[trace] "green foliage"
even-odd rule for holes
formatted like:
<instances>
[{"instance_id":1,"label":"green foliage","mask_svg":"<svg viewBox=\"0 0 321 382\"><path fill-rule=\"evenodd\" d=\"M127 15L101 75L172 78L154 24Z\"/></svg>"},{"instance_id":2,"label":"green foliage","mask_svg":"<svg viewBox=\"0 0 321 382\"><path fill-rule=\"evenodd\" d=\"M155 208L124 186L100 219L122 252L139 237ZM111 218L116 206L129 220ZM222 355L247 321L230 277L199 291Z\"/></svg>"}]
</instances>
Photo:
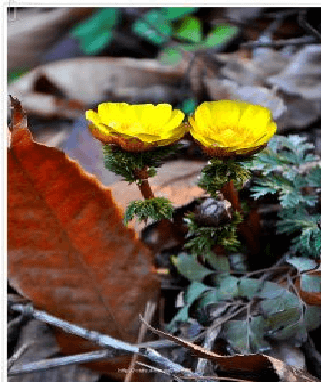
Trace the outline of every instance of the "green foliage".
<instances>
[{"instance_id":1,"label":"green foliage","mask_svg":"<svg viewBox=\"0 0 321 382\"><path fill-rule=\"evenodd\" d=\"M199 43L202 39L202 27L201 23L198 18L190 16L186 16L174 29L174 37L195 43Z\"/></svg>"},{"instance_id":2,"label":"green foliage","mask_svg":"<svg viewBox=\"0 0 321 382\"><path fill-rule=\"evenodd\" d=\"M169 41L173 33L173 27L172 23L177 20L184 16L195 12L198 8L189 7L175 8L156 8L152 9L144 14L140 19L136 20L132 27L134 33L142 37L155 44L162 44Z\"/></svg>"},{"instance_id":3,"label":"green foliage","mask_svg":"<svg viewBox=\"0 0 321 382\"><path fill-rule=\"evenodd\" d=\"M319 256L321 249L321 235L320 230L317 225L317 221L320 219L320 215L313 214L309 214L306 208L301 205L297 205L296 208L285 208L277 214L280 219L277 223L277 233L282 234L284 233L290 235L295 233L298 235L292 239L292 243L291 250L294 252L298 252L306 256L317 257Z\"/></svg>"},{"instance_id":4,"label":"green foliage","mask_svg":"<svg viewBox=\"0 0 321 382\"><path fill-rule=\"evenodd\" d=\"M155 198L142 201L134 201L129 204L126 210L124 218L124 223L127 225L129 221L136 217L141 221L145 220L149 218L156 220L167 219L171 219L174 210L172 205L171 205L170 201L163 197L155 197Z\"/></svg>"},{"instance_id":5,"label":"green foliage","mask_svg":"<svg viewBox=\"0 0 321 382\"><path fill-rule=\"evenodd\" d=\"M314 166L307 174L303 175L299 165L307 164L319 158L307 152L315 146L306 142L306 138L294 135L295 136L284 137L276 136L271 139L267 147L260 153L254 156L252 161L245 164L246 169L260 170L263 176L255 179L255 185L252 189L252 194L255 199L268 194L277 194L283 208L278 214L279 220L277 224L277 234L298 234L292 240L291 251L301 253L302 256L307 256L318 257L321 250L321 237L317 222L321 215L312 214L308 211L318 203L318 196L315 194L304 193L304 187L314 188L321 187L321 166Z\"/></svg>"},{"instance_id":6,"label":"green foliage","mask_svg":"<svg viewBox=\"0 0 321 382\"><path fill-rule=\"evenodd\" d=\"M201 265L195 258L195 257L187 253L180 253L177 257L173 257L172 260L180 274L192 281L202 281L202 279L213 272L213 271Z\"/></svg>"},{"instance_id":7,"label":"green foliage","mask_svg":"<svg viewBox=\"0 0 321 382\"><path fill-rule=\"evenodd\" d=\"M206 327L212 324L216 317L228 313L228 304L240 302L251 304L253 309L248 309L242 314L223 323L221 333L228 341L234 350L242 354L262 352L270 348L269 340L293 340L300 344L306 340L307 333L321 325L321 307L305 307L296 294L290 292L284 287L272 282L267 282L247 277L236 277L225 274L218 285L210 287L198 282L192 283L189 287L189 294L196 289L192 299L187 303L171 321L168 330L176 330L181 322L189 322L189 311L193 303L193 317L196 317L199 323ZM315 281L308 280L308 289L315 291L320 289L320 280Z\"/></svg>"},{"instance_id":8,"label":"green foliage","mask_svg":"<svg viewBox=\"0 0 321 382\"><path fill-rule=\"evenodd\" d=\"M250 170L246 169L244 163L242 162L230 159L224 161L214 158L209 161L209 164L205 166L202 172L200 181L198 182L198 186L204 189L214 197L217 191L221 189L226 183L232 180L236 189L242 188L245 182L250 176Z\"/></svg>"},{"instance_id":9,"label":"green foliage","mask_svg":"<svg viewBox=\"0 0 321 382\"><path fill-rule=\"evenodd\" d=\"M198 42L190 43L181 43L176 45L175 48L164 48L160 55L160 59L163 64L177 64L181 61L182 57L182 52L186 51L195 52L210 49L220 48L229 42L237 35L238 31L237 27L226 24L222 24L214 27L214 29L203 39Z\"/></svg>"},{"instance_id":10,"label":"green foliage","mask_svg":"<svg viewBox=\"0 0 321 382\"><path fill-rule=\"evenodd\" d=\"M137 153L126 152L115 146L105 145L103 151L105 163L105 167L116 174L122 176L123 179L130 182L140 181L135 179L134 170L138 169L143 170L146 165L149 169L148 171L149 177L153 177L157 174L156 169L160 166L162 161L166 156L176 152L179 145L174 145L155 148L154 150L145 152Z\"/></svg>"},{"instance_id":11,"label":"green foliage","mask_svg":"<svg viewBox=\"0 0 321 382\"><path fill-rule=\"evenodd\" d=\"M207 254L211 253L211 248L215 245L222 245L227 251L236 251L239 245L236 232L238 224L242 221L242 217L240 213L234 210L234 215L231 222L217 227L200 227L196 224L193 213L188 214L185 219L189 232L190 239L186 242L185 246L194 256Z\"/></svg>"},{"instance_id":12,"label":"green foliage","mask_svg":"<svg viewBox=\"0 0 321 382\"><path fill-rule=\"evenodd\" d=\"M116 8L108 7L109 8L104 8L98 11L91 17L85 21L81 23L76 25L71 32L72 36L77 38L80 42L80 46L84 53L88 55L96 54L105 47L109 45L113 38L114 30L119 21L120 17L120 9Z\"/></svg>"}]
</instances>

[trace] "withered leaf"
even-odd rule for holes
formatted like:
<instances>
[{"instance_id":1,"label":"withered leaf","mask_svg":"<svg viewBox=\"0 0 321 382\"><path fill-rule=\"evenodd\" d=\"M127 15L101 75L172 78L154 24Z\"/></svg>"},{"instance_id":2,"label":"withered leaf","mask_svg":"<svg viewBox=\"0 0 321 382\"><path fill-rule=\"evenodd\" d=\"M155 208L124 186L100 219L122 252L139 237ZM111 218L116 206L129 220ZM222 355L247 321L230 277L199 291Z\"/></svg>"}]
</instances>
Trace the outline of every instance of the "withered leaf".
<instances>
[{"instance_id":1,"label":"withered leaf","mask_svg":"<svg viewBox=\"0 0 321 382\"><path fill-rule=\"evenodd\" d=\"M145 304L156 296L159 287L158 282L152 272L152 253L136 238L134 230L124 227L120 210L114 202L110 190L100 184L97 179L84 171L79 165L57 149L36 143L26 125L26 119L18 101L13 100L13 127L11 135L11 145L8 151L8 274L11 285L20 293L32 301L35 307L88 329L98 331L129 342L136 342L140 323L138 316L143 313ZM72 336L60 333L57 337L64 353L72 354L95 349L90 343ZM120 366L115 359L112 367L104 366L103 370L108 372Z\"/></svg>"},{"instance_id":2,"label":"withered leaf","mask_svg":"<svg viewBox=\"0 0 321 382\"><path fill-rule=\"evenodd\" d=\"M144 323L151 331L188 349L195 355L201 358L210 359L218 368L219 373L227 376L230 378L236 378L241 380L245 380L261 382L320 382L320 380L304 371L291 366L287 365L281 360L261 354L260 354L225 356L220 355L214 352L201 347L193 343L177 337L168 333L163 332L154 328L141 319Z\"/></svg>"}]
</instances>

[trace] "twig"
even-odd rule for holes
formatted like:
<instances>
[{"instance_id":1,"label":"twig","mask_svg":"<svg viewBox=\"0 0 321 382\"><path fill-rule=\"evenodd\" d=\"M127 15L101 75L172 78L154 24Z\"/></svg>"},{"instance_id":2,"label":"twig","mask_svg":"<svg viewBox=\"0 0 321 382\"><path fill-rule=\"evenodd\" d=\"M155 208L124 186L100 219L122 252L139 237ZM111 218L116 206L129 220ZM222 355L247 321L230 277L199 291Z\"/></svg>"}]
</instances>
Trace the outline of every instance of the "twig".
<instances>
[{"instance_id":1,"label":"twig","mask_svg":"<svg viewBox=\"0 0 321 382\"><path fill-rule=\"evenodd\" d=\"M156 365L165 369L171 375L180 374L178 375L196 376L198 375L185 368L173 362L160 354L154 349L136 346L113 338L107 335L98 332L86 330L86 329L50 315L43 311L37 310L30 305L25 306L21 304L14 304L9 307L13 310L26 314L41 321L60 328L68 333L74 334L91 341L102 347L116 350L119 355L120 351L124 353L137 354L141 355L156 363ZM93 356L97 356L97 353Z\"/></svg>"},{"instance_id":2,"label":"twig","mask_svg":"<svg viewBox=\"0 0 321 382\"><path fill-rule=\"evenodd\" d=\"M34 342L35 341L33 341L25 343L22 347L21 347L11 356L7 362L7 371L9 371L17 360L22 357L22 356L26 351Z\"/></svg>"},{"instance_id":3,"label":"twig","mask_svg":"<svg viewBox=\"0 0 321 382\"><path fill-rule=\"evenodd\" d=\"M272 41L268 42L255 41L245 42L241 44L241 48L249 48L268 47L272 47L277 48L285 46L291 46L302 45L312 43L317 43L316 37L312 36L303 36L305 37L291 39L281 40Z\"/></svg>"},{"instance_id":4,"label":"twig","mask_svg":"<svg viewBox=\"0 0 321 382\"><path fill-rule=\"evenodd\" d=\"M251 329L250 325L251 317L251 301L249 301L246 306L246 343L246 350L249 355L250 353L250 341Z\"/></svg>"},{"instance_id":5,"label":"twig","mask_svg":"<svg viewBox=\"0 0 321 382\"><path fill-rule=\"evenodd\" d=\"M113 351L105 350L95 351L77 355L72 356L60 357L53 358L39 361L33 362L13 368L8 372L8 376L20 375L21 374L36 372L42 371L54 368L68 365L79 364L96 361L108 358L112 358L116 355Z\"/></svg>"},{"instance_id":6,"label":"twig","mask_svg":"<svg viewBox=\"0 0 321 382\"><path fill-rule=\"evenodd\" d=\"M205 376L199 377L201 376L196 377L182 376L181 379L186 380L198 380L202 379L211 380L231 381L242 382L252 382L254 381L240 379L229 377L210 376Z\"/></svg>"},{"instance_id":7,"label":"twig","mask_svg":"<svg viewBox=\"0 0 321 382\"><path fill-rule=\"evenodd\" d=\"M206 332L205 339L203 345L204 349L212 350L212 346L218 335L222 327L218 327L213 330L209 330L209 328ZM205 368L208 362L208 360L203 358L199 358L197 363L196 372L200 374L204 374L205 372Z\"/></svg>"},{"instance_id":8,"label":"twig","mask_svg":"<svg viewBox=\"0 0 321 382\"><path fill-rule=\"evenodd\" d=\"M308 22L306 18L307 13L307 9L300 9L298 16L298 24L306 31L312 34L316 39L321 40L321 33L318 31L309 23Z\"/></svg>"},{"instance_id":9,"label":"twig","mask_svg":"<svg viewBox=\"0 0 321 382\"><path fill-rule=\"evenodd\" d=\"M62 319L57 318L46 313L46 312L34 309L31 305L14 304L10 308L15 311L17 311L37 319L48 324L53 325L60 328L64 331L68 333L74 334L93 342L97 344L102 347L106 347L111 348L117 350L123 350L124 352L135 353L139 353L139 347L132 345L120 340L115 339L107 335L98 333L94 331L90 331L77 325L72 324Z\"/></svg>"},{"instance_id":10,"label":"twig","mask_svg":"<svg viewBox=\"0 0 321 382\"><path fill-rule=\"evenodd\" d=\"M144 316L144 318L149 324L154 314L156 307L156 306L155 302L148 301L146 305ZM131 381L132 373L134 367L138 359L138 354L134 354L131 359L131 362L129 367L129 371L126 375L125 380L125 382L129 382ZM139 331L138 338L138 343L142 341L145 335L147 330L146 326L145 326L141 324Z\"/></svg>"}]
</instances>

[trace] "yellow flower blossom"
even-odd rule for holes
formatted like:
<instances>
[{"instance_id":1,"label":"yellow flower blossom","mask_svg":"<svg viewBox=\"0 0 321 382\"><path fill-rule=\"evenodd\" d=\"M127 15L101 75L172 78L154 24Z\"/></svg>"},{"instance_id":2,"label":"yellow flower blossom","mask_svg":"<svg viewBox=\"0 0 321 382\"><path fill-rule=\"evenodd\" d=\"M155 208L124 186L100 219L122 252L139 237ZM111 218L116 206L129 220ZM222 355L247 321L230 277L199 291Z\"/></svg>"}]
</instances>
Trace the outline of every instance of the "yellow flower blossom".
<instances>
[{"instance_id":1,"label":"yellow flower blossom","mask_svg":"<svg viewBox=\"0 0 321 382\"><path fill-rule=\"evenodd\" d=\"M189 120L191 126L190 133L202 146L203 150L210 155L218 157L231 157L239 155L251 155L261 150L267 143L270 138L275 134L277 127L273 121L271 112L268 108L239 101L231 100L223 100L219 101L205 102L197 107L195 114Z\"/></svg>"},{"instance_id":2,"label":"yellow flower blossom","mask_svg":"<svg viewBox=\"0 0 321 382\"><path fill-rule=\"evenodd\" d=\"M134 152L145 151L157 146L163 146L171 144L177 141L184 136L187 130L185 126L182 122L184 118L184 113L177 109L172 110L172 106L168 104L160 104L156 106L150 104L140 105L129 105L125 103L104 103L99 105L97 113L92 110L86 111L86 119L91 122L90 127L93 135L106 144L115 144L128 151Z\"/></svg>"}]
</instances>

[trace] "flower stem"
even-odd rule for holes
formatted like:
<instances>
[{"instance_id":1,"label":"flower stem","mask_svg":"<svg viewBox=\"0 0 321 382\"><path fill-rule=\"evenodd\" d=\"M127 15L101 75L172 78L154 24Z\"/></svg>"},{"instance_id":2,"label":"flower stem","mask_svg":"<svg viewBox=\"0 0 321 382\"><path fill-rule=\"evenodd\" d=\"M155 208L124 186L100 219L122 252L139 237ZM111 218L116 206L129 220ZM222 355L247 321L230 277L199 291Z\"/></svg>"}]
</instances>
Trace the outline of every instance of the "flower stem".
<instances>
[{"instance_id":1,"label":"flower stem","mask_svg":"<svg viewBox=\"0 0 321 382\"><path fill-rule=\"evenodd\" d=\"M141 182L138 186L141 192L141 193L145 200L154 198L155 196L149 184L148 179L148 166L146 166L142 169L144 170L136 169L134 172L134 174L136 178L141 180Z\"/></svg>"}]
</instances>

